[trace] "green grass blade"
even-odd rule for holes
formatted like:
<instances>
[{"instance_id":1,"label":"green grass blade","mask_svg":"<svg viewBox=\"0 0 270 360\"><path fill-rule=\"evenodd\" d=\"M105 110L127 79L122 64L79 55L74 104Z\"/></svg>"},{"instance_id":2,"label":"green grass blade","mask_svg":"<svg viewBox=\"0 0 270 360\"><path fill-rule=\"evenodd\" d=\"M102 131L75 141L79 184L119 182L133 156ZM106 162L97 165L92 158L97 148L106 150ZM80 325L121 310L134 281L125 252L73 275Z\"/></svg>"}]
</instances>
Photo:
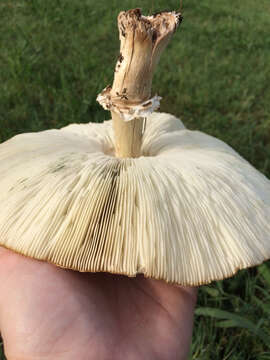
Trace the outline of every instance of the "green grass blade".
<instances>
[{"instance_id":1,"label":"green grass blade","mask_svg":"<svg viewBox=\"0 0 270 360\"><path fill-rule=\"evenodd\" d=\"M218 323L218 326L227 328L230 327L235 327L244 328L248 330L252 333L260 338L264 342L266 346L270 349L270 336L266 335L259 327L259 326L255 324L251 321L243 317L230 312L214 308L198 308L195 312L196 315L207 316L218 319L224 319L225 321ZM258 322L261 323L261 321Z\"/></svg>"},{"instance_id":2,"label":"green grass blade","mask_svg":"<svg viewBox=\"0 0 270 360\"><path fill-rule=\"evenodd\" d=\"M270 304L268 304L259 299L258 297L254 296L253 295L253 300L257 305L257 306L261 308L261 310L269 316L270 316Z\"/></svg>"},{"instance_id":3,"label":"green grass blade","mask_svg":"<svg viewBox=\"0 0 270 360\"><path fill-rule=\"evenodd\" d=\"M204 292L209 295L213 297L218 297L219 295L219 290L215 288L208 286L204 286L200 289Z\"/></svg>"},{"instance_id":4,"label":"green grass blade","mask_svg":"<svg viewBox=\"0 0 270 360\"><path fill-rule=\"evenodd\" d=\"M261 265L258 269L259 274L261 275L269 287L270 285L270 269L267 265L266 263L265 263Z\"/></svg>"}]
</instances>

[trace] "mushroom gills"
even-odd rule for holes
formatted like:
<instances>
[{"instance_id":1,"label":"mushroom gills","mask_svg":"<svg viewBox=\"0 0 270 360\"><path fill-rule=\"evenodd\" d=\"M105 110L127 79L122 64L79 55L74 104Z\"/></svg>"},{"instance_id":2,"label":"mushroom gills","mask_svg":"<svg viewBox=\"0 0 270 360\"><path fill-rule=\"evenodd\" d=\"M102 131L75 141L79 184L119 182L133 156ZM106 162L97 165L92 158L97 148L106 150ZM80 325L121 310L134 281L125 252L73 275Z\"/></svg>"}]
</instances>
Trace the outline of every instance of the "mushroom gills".
<instances>
[{"instance_id":1,"label":"mushroom gills","mask_svg":"<svg viewBox=\"0 0 270 360\"><path fill-rule=\"evenodd\" d=\"M233 275L237 270L259 264L270 257L270 181L253 167L230 147L218 139L197 131L187 130L180 120L169 114L153 113L147 120L142 142L142 156L137 158L115 158L113 148L114 138L111 120L101 124L71 125L62 129L19 135L0 145L0 245L32 258L50 262L62 267L87 272L103 271L134 276L140 272L149 277L183 285L199 285Z\"/></svg>"}]
</instances>

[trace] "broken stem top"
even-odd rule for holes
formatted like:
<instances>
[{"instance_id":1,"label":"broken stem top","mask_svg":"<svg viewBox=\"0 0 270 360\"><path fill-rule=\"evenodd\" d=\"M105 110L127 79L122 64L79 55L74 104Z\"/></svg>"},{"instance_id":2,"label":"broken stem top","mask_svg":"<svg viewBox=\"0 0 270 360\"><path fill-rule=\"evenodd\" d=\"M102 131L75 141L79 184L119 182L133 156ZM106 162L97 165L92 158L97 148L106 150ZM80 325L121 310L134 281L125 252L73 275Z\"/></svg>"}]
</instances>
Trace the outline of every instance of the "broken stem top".
<instances>
[{"instance_id":1,"label":"broken stem top","mask_svg":"<svg viewBox=\"0 0 270 360\"><path fill-rule=\"evenodd\" d=\"M111 111L114 124L116 156L123 157L135 157L140 156L140 151L142 132L142 118L156 109L159 105L159 98L155 97L151 100L151 91L152 79L155 67L158 62L162 52L165 48L182 19L181 14L173 12L161 12L151 16L142 16L140 9L134 9L125 12L121 12L118 17L118 24L120 40L120 53L116 65L113 86L105 88L99 96L98 100L106 109ZM129 123L129 120L140 119L140 124Z\"/></svg>"}]
</instances>

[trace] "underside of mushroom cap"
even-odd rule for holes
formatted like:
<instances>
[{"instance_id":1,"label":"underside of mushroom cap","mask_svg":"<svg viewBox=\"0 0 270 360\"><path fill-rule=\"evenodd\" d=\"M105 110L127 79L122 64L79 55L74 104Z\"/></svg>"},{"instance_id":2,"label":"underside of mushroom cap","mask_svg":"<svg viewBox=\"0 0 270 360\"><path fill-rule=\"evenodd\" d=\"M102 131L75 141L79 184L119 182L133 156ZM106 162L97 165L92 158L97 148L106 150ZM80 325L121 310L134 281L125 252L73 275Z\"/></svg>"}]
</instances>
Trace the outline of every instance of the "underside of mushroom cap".
<instances>
[{"instance_id":1,"label":"underside of mushroom cap","mask_svg":"<svg viewBox=\"0 0 270 360\"><path fill-rule=\"evenodd\" d=\"M0 245L30 257L50 262L59 266L80 271L95 272L102 271L136 276L139 272L149 277L183 285L199 285L234 275L237 270L261 263L270 257L270 181L227 145L220 140L199 132L187 130L179 120L168 114L155 113L148 118L142 145L142 157L121 159L114 156L112 123L72 125L62 129L19 135L0 145Z\"/></svg>"}]
</instances>

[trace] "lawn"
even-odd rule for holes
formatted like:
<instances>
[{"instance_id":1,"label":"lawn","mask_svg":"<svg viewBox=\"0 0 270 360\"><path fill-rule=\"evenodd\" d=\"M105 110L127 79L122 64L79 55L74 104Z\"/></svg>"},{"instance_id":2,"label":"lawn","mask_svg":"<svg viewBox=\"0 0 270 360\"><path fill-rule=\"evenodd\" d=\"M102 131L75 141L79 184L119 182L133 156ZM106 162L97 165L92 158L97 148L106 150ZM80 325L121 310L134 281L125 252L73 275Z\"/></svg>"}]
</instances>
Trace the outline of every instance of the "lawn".
<instances>
[{"instance_id":1,"label":"lawn","mask_svg":"<svg viewBox=\"0 0 270 360\"><path fill-rule=\"evenodd\" d=\"M174 0L141 1L129 0L120 1L66 0L0 0L0 143L18 133L61 127L70 123L95 121L100 122L109 118L109 113L104 111L95 100L98 93L108 84L112 82L113 70L119 51L116 17L119 11L141 6L145 14L155 11L179 8L179 2ZM185 0L183 6L184 21L161 60L153 85L153 92L163 96L161 110L175 114L190 128L202 130L227 142L258 169L270 178L270 0L253 1L249 0L203 0ZM259 267L239 272L234 278L200 287L197 311L190 359L270 360L270 262ZM4 358L0 349L0 360Z\"/></svg>"}]
</instances>

